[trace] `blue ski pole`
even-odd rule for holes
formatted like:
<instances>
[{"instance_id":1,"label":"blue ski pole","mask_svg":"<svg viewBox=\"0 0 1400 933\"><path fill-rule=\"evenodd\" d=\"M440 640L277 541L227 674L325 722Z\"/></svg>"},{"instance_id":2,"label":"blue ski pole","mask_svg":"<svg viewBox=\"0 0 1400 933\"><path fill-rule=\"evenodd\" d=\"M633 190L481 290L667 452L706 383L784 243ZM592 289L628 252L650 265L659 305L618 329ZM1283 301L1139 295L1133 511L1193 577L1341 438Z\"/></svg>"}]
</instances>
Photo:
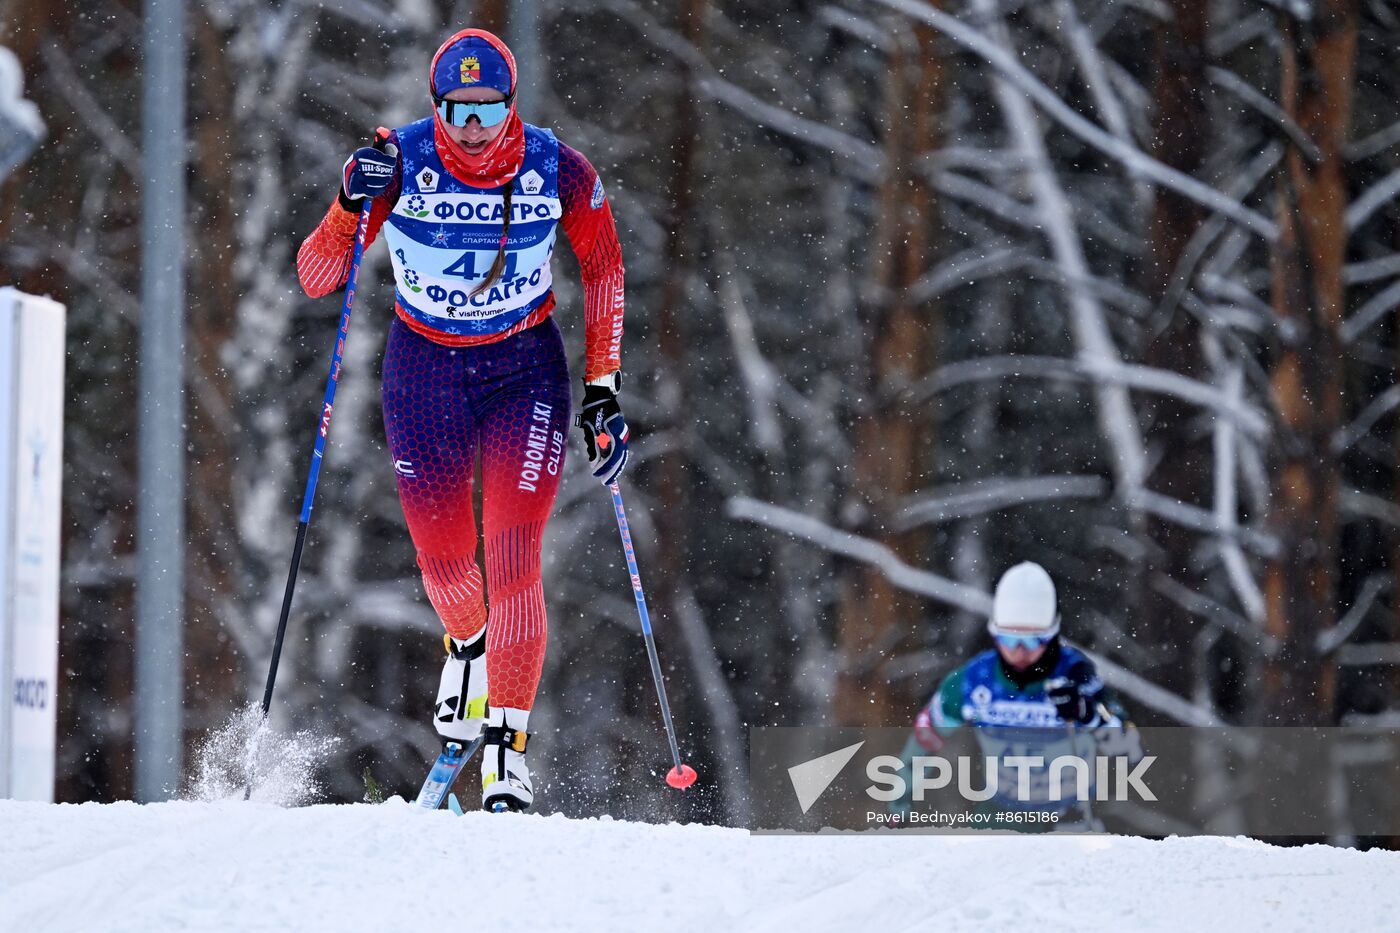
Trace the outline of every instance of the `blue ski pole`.
<instances>
[{"instance_id":1,"label":"blue ski pole","mask_svg":"<svg viewBox=\"0 0 1400 933\"><path fill-rule=\"evenodd\" d=\"M649 614L637 566L634 549L618 483L613 481L609 486L643 633L646 644L674 766L666 777L666 782L674 788L683 789L693 784L697 777L695 770L681 761L677 739L667 698L662 671L649 618Z\"/></svg>"},{"instance_id":2,"label":"blue ski pole","mask_svg":"<svg viewBox=\"0 0 1400 933\"><path fill-rule=\"evenodd\" d=\"M314 497L325 448L334 398L336 390L356 292L357 279L363 256L371 207L371 199L366 198L360 213L353 244L352 256L336 343L334 349L310 465L289 573L274 643L262 705L263 718L268 716L294 591L313 505Z\"/></svg>"}]
</instances>

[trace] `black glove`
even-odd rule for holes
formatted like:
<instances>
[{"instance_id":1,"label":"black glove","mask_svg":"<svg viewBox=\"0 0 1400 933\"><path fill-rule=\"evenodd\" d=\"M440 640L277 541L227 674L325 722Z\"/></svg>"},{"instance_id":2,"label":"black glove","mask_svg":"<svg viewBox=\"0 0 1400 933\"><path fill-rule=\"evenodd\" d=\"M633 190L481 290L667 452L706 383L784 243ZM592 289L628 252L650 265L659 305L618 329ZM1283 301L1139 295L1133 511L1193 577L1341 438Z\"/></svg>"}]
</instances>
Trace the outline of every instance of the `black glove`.
<instances>
[{"instance_id":1,"label":"black glove","mask_svg":"<svg viewBox=\"0 0 1400 933\"><path fill-rule=\"evenodd\" d=\"M592 474L606 485L614 483L623 471L627 463L629 431L617 400L616 388L620 386L620 378L614 380L614 387L586 383L582 406L576 424L582 429Z\"/></svg>"},{"instance_id":2,"label":"black glove","mask_svg":"<svg viewBox=\"0 0 1400 933\"><path fill-rule=\"evenodd\" d=\"M1080 681L1066 677L1059 677L1046 682L1046 698L1053 704L1059 718L1068 723L1087 725L1098 719L1097 704L1097 690L1092 695L1086 694L1084 688L1088 685Z\"/></svg>"},{"instance_id":3,"label":"black glove","mask_svg":"<svg viewBox=\"0 0 1400 933\"><path fill-rule=\"evenodd\" d=\"M1136 726L1131 722L1122 722L1115 719L1093 730L1098 755L1108 758L1122 757L1127 759L1129 765L1134 765L1143 759L1144 755L1141 736Z\"/></svg>"},{"instance_id":4,"label":"black glove","mask_svg":"<svg viewBox=\"0 0 1400 933\"><path fill-rule=\"evenodd\" d=\"M387 132L381 130L382 135L377 135L374 146L357 149L344 163L340 196L341 204L350 210L359 211L359 206L355 202L366 197L372 198L383 194L392 180L397 163L398 148L387 141Z\"/></svg>"}]
</instances>

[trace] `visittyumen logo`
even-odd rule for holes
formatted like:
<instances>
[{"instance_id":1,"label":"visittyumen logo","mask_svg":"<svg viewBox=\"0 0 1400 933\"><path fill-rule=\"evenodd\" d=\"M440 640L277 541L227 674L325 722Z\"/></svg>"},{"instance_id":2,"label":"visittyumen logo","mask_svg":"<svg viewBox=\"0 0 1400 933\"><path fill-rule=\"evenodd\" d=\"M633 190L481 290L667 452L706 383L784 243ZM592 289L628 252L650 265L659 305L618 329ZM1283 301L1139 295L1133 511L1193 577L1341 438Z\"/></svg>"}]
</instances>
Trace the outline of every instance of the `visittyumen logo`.
<instances>
[{"instance_id":1,"label":"visittyumen logo","mask_svg":"<svg viewBox=\"0 0 1400 933\"><path fill-rule=\"evenodd\" d=\"M462 83L467 84L475 83L479 81L481 76L479 59L474 56L469 56L461 62L460 71L460 79Z\"/></svg>"}]
</instances>

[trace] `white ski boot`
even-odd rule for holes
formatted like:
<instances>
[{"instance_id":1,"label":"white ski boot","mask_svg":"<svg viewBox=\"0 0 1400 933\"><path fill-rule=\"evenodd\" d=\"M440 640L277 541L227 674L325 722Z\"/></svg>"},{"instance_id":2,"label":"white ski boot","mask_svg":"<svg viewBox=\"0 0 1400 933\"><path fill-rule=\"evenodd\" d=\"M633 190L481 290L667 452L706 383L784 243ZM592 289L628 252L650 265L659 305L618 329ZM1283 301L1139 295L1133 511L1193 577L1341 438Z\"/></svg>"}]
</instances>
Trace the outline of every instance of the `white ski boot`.
<instances>
[{"instance_id":1,"label":"white ski boot","mask_svg":"<svg viewBox=\"0 0 1400 933\"><path fill-rule=\"evenodd\" d=\"M512 708L490 708L488 722L484 730L484 744L482 750L482 808L491 812L522 811L528 808L533 800L531 780L524 758L528 740L526 729L530 711Z\"/></svg>"},{"instance_id":2,"label":"white ski boot","mask_svg":"<svg viewBox=\"0 0 1400 933\"><path fill-rule=\"evenodd\" d=\"M458 641L445 633L444 640L447 655L440 681L434 718L435 727L445 742L455 742L465 746L478 738L486 721L488 693L485 652L485 626L477 635L466 641Z\"/></svg>"}]
</instances>

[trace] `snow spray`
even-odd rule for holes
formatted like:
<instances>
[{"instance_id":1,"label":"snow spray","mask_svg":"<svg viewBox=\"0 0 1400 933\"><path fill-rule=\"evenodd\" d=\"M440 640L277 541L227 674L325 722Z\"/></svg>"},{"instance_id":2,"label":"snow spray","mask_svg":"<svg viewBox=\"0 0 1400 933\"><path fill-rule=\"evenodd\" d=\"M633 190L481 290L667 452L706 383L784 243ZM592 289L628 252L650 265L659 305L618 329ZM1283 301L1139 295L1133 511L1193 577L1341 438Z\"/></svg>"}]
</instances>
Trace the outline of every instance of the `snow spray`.
<instances>
[{"instance_id":1,"label":"snow spray","mask_svg":"<svg viewBox=\"0 0 1400 933\"><path fill-rule=\"evenodd\" d=\"M278 733L264 717L260 704L254 702L232 716L227 723L210 734L197 749L194 773L185 799L206 802L244 797L245 791L251 791L249 799L288 807L309 804L325 792L316 774L339 743L339 738L307 731L285 734Z\"/></svg>"}]
</instances>

